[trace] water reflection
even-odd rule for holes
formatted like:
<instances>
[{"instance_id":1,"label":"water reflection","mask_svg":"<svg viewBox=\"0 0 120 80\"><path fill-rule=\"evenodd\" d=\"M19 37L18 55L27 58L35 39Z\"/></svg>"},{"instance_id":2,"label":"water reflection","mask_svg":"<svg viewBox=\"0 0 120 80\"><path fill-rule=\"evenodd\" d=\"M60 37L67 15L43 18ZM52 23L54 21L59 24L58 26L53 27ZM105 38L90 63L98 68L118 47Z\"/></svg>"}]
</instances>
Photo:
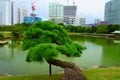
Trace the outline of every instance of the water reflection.
<instances>
[{"instance_id":1,"label":"water reflection","mask_svg":"<svg viewBox=\"0 0 120 80\"><path fill-rule=\"evenodd\" d=\"M88 67L97 66L120 66L120 44L118 44L114 43L114 39L108 38L107 38L99 37L101 38L95 37L75 36L76 35L70 37L76 41L82 42L82 44L84 44L87 48L87 50L83 52L83 56L79 59L76 60L77 63L83 67L87 67L88 69ZM78 62L79 60L79 64Z\"/></svg>"},{"instance_id":2,"label":"water reflection","mask_svg":"<svg viewBox=\"0 0 120 80\"><path fill-rule=\"evenodd\" d=\"M0 48L0 74L7 74L5 73L12 75L33 75L48 74L49 65L45 62L43 63L33 63L35 62L27 63L26 61L27 51L22 51L21 48L21 41L19 40L11 40L10 39L9 44L5 45L4 46ZM64 69L62 69L58 67L53 66L53 74L56 73L57 73L63 70ZM64 56L61 57L64 58Z\"/></svg>"},{"instance_id":3,"label":"water reflection","mask_svg":"<svg viewBox=\"0 0 120 80\"><path fill-rule=\"evenodd\" d=\"M0 48L0 60L5 61L10 61L12 58L12 56L10 52L11 52L10 47L9 49L7 45L3 46L5 47Z\"/></svg>"},{"instance_id":4,"label":"water reflection","mask_svg":"<svg viewBox=\"0 0 120 80\"><path fill-rule=\"evenodd\" d=\"M21 49L20 50L21 43L22 42L17 39L13 39L8 41L10 43L6 45L2 45L0 49L0 60L7 61L9 61L13 59L14 57L14 52L16 52L20 53ZM17 51L13 51L16 50L17 49Z\"/></svg>"},{"instance_id":5,"label":"water reflection","mask_svg":"<svg viewBox=\"0 0 120 80\"><path fill-rule=\"evenodd\" d=\"M120 44L115 44L113 45L107 45L103 46L102 60L102 62L101 62L103 66L120 66Z\"/></svg>"},{"instance_id":6,"label":"water reflection","mask_svg":"<svg viewBox=\"0 0 120 80\"><path fill-rule=\"evenodd\" d=\"M73 58L68 58L62 55L59 55L58 58L65 61L75 62L78 66L85 68L88 68L94 66L120 66L120 44L114 43L114 41L113 39L101 38L92 37L74 36L70 36L74 41L78 41L79 42L87 47L87 49L83 51L83 55L82 53L81 57ZM9 44L5 45L0 47L0 74L9 73L7 74L16 75L31 75L44 74L48 74L48 66L49 66L46 62L42 63L27 63L26 61L27 51L22 51L21 48L21 44L22 44L20 40L14 39L16 40L12 39L14 40L9 40ZM64 69L58 68L60 67L53 66L53 73L57 73L62 71Z\"/></svg>"},{"instance_id":7,"label":"water reflection","mask_svg":"<svg viewBox=\"0 0 120 80\"><path fill-rule=\"evenodd\" d=\"M90 42L84 42L84 44L87 48L87 50L83 51L83 55L82 53L81 57L77 58L75 58L74 62L80 66L80 67L87 68L94 66L97 66L95 65L100 66L101 65L100 61L101 63L101 57L102 53L101 55L102 47L95 44L91 44Z\"/></svg>"}]
</instances>

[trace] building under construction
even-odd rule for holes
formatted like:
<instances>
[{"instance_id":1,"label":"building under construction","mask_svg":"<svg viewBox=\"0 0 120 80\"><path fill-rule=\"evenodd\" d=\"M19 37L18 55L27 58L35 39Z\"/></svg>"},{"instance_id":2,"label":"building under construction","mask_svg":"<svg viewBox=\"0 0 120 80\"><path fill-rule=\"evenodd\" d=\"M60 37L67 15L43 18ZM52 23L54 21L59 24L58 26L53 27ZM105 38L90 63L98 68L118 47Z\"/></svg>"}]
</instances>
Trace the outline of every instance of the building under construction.
<instances>
[{"instance_id":1,"label":"building under construction","mask_svg":"<svg viewBox=\"0 0 120 80\"><path fill-rule=\"evenodd\" d=\"M76 16L77 6L75 5L75 1L73 0L73 1L72 5L69 5L69 0L67 0L67 4L65 5L63 5L59 3L50 3L49 8L49 19L52 21L59 23L71 24L75 24L76 22Z\"/></svg>"},{"instance_id":2,"label":"building under construction","mask_svg":"<svg viewBox=\"0 0 120 80\"><path fill-rule=\"evenodd\" d=\"M70 6L66 5L68 6L64 6L64 23L67 24L75 24L76 22L76 14L77 6L73 5L68 5Z\"/></svg>"}]
</instances>

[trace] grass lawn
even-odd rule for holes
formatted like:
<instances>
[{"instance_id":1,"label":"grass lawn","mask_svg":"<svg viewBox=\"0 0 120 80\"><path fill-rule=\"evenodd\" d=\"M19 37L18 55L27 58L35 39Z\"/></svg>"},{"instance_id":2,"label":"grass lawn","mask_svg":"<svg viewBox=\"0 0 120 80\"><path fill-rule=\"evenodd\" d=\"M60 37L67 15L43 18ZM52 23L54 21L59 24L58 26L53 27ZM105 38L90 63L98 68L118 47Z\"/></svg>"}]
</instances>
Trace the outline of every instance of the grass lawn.
<instances>
[{"instance_id":1,"label":"grass lawn","mask_svg":"<svg viewBox=\"0 0 120 80\"><path fill-rule=\"evenodd\" d=\"M85 75L88 80L120 80L120 68L98 68L94 69L89 69L83 70L83 74ZM58 74L51 76L51 77L47 75L43 75L33 76L19 76L5 77L0 77L0 80L61 80L61 76L64 74Z\"/></svg>"},{"instance_id":2,"label":"grass lawn","mask_svg":"<svg viewBox=\"0 0 120 80\"><path fill-rule=\"evenodd\" d=\"M0 77L0 80L61 80L61 78L62 74L58 74L50 76L46 75L42 75L30 76L18 76L4 77Z\"/></svg>"},{"instance_id":3,"label":"grass lawn","mask_svg":"<svg viewBox=\"0 0 120 80\"><path fill-rule=\"evenodd\" d=\"M94 69L91 69L83 70L84 75L85 75L88 80L120 80L120 68L98 68Z\"/></svg>"},{"instance_id":4,"label":"grass lawn","mask_svg":"<svg viewBox=\"0 0 120 80\"><path fill-rule=\"evenodd\" d=\"M1 33L4 37L8 37L12 36L12 33L8 31L2 31L4 32L0 32L0 35Z\"/></svg>"}]
</instances>

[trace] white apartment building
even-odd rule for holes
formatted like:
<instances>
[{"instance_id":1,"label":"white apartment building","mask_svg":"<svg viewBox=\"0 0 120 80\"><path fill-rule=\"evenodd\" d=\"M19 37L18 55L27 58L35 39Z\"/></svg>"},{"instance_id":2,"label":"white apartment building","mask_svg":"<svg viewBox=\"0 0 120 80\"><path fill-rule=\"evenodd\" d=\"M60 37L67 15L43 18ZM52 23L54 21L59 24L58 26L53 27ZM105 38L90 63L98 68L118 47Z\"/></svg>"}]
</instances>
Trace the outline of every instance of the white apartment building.
<instances>
[{"instance_id":1,"label":"white apartment building","mask_svg":"<svg viewBox=\"0 0 120 80\"><path fill-rule=\"evenodd\" d=\"M24 7L18 7L16 11L17 11L17 13L16 17L17 23L23 23L24 21L24 17L27 16L28 16L28 12L26 8Z\"/></svg>"},{"instance_id":2,"label":"white apartment building","mask_svg":"<svg viewBox=\"0 0 120 80\"><path fill-rule=\"evenodd\" d=\"M0 0L0 25L11 25L12 23L12 5L13 5L11 1L12 0Z\"/></svg>"}]
</instances>

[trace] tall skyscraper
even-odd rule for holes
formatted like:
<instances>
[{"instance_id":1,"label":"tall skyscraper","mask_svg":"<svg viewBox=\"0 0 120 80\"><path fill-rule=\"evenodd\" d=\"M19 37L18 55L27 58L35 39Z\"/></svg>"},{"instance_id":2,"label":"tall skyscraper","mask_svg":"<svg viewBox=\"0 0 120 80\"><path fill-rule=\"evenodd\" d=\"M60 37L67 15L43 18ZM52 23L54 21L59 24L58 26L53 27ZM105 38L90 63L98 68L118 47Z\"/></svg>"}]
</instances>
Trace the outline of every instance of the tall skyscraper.
<instances>
[{"instance_id":1,"label":"tall skyscraper","mask_svg":"<svg viewBox=\"0 0 120 80\"><path fill-rule=\"evenodd\" d=\"M69 6L64 6L64 12L63 10L64 14L64 23L67 24L75 24L76 20L76 14L77 6L73 5L67 5Z\"/></svg>"},{"instance_id":2,"label":"tall skyscraper","mask_svg":"<svg viewBox=\"0 0 120 80\"><path fill-rule=\"evenodd\" d=\"M13 3L9 0L0 0L0 25L11 25L12 23L11 19L12 21L12 5L14 5L10 3Z\"/></svg>"},{"instance_id":3,"label":"tall skyscraper","mask_svg":"<svg viewBox=\"0 0 120 80\"><path fill-rule=\"evenodd\" d=\"M18 8L17 9L17 23L23 23L24 21L24 17L27 16L28 16L28 12L26 8L24 7L20 7Z\"/></svg>"},{"instance_id":4,"label":"tall skyscraper","mask_svg":"<svg viewBox=\"0 0 120 80\"><path fill-rule=\"evenodd\" d=\"M14 2L12 0L11 5L11 25L15 24L14 23Z\"/></svg>"},{"instance_id":5,"label":"tall skyscraper","mask_svg":"<svg viewBox=\"0 0 120 80\"><path fill-rule=\"evenodd\" d=\"M105 14L104 19L106 22L107 20L109 24L120 24L120 0L112 0L108 2L105 4Z\"/></svg>"},{"instance_id":6,"label":"tall skyscraper","mask_svg":"<svg viewBox=\"0 0 120 80\"><path fill-rule=\"evenodd\" d=\"M63 23L63 5L59 3L50 3L49 6L49 19L52 21L59 23Z\"/></svg>"}]
</instances>

